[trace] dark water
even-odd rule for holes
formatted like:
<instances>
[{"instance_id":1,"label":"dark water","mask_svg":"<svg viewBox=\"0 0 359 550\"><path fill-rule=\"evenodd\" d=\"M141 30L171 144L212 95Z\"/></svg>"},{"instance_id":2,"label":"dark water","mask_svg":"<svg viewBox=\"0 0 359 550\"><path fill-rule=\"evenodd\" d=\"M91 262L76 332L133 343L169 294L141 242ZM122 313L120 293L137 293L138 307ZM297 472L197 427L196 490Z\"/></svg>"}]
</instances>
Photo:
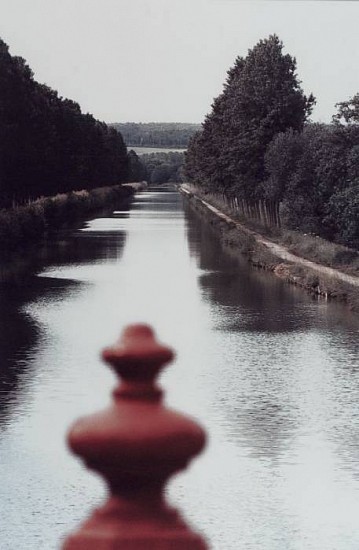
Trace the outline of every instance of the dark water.
<instances>
[{"instance_id":1,"label":"dark water","mask_svg":"<svg viewBox=\"0 0 359 550\"><path fill-rule=\"evenodd\" d=\"M64 432L76 417L105 406L115 379L97 358L100 348L113 342L124 325L137 320L152 323L161 339L177 349L178 358L162 377L168 403L197 417L207 427L211 439L205 454L170 485L170 498L182 507L190 521L205 532L214 550L357 550L359 546L359 407L358 322L344 307L319 301L267 274L255 270L224 252L208 229L183 204L178 193L158 190L139 194L130 209L88 222L84 229L63 235L28 259L22 256L15 266L3 265L0 276L12 282L1 285L0 350L1 355L0 446L0 550L58 549L60 538L75 526L105 495L101 480L89 473L65 450Z\"/></svg>"}]
</instances>

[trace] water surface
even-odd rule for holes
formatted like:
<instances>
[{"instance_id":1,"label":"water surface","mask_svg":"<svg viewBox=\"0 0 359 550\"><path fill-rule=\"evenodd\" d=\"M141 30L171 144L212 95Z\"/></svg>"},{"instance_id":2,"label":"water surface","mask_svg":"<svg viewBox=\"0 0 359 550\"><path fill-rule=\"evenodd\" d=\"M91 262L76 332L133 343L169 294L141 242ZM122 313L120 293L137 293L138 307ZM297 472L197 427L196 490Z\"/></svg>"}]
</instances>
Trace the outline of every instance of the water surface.
<instances>
[{"instance_id":1,"label":"water surface","mask_svg":"<svg viewBox=\"0 0 359 550\"><path fill-rule=\"evenodd\" d=\"M223 250L212 233L185 204L175 191L157 189L137 195L130 210L118 209L110 216L90 220L81 229L65 233L30 259L20 258L18 271L3 265L1 276L11 272L10 282L1 284L0 346L1 360L0 438L1 550L56 549L62 536L85 518L91 508L102 501L105 491L102 483L67 452L64 443L65 432L76 417L104 407L115 378L98 359L99 349L113 342L124 325L138 320L152 323L161 340L173 346L178 354L175 362L162 377L168 403L195 416L207 429L211 438L205 454L170 485L170 499L184 509L187 518L205 533L214 550L357 550L359 543L357 520L359 504L359 412L358 323L345 307L315 299L268 274L249 267L244 258L239 260Z\"/></svg>"},{"instance_id":2,"label":"water surface","mask_svg":"<svg viewBox=\"0 0 359 550\"><path fill-rule=\"evenodd\" d=\"M186 148L169 148L147 147L134 147L128 146L128 150L133 150L139 155L156 153L160 153L183 152L187 150Z\"/></svg>"}]
</instances>

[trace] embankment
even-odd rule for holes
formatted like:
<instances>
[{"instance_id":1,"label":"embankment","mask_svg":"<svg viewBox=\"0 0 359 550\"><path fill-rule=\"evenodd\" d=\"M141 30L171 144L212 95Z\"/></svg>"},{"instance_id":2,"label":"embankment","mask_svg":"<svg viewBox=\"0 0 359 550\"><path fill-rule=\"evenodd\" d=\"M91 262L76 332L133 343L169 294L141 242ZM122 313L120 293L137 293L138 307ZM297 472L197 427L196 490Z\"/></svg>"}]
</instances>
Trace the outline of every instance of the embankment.
<instances>
[{"instance_id":1,"label":"embankment","mask_svg":"<svg viewBox=\"0 0 359 550\"><path fill-rule=\"evenodd\" d=\"M42 197L25 205L18 206L13 208L0 210L0 251L5 252L26 246L65 226L72 225L101 209L111 204L115 204L130 199L135 192L144 188L145 184L141 182L98 188L89 191L83 190L60 194L50 197Z\"/></svg>"},{"instance_id":2,"label":"embankment","mask_svg":"<svg viewBox=\"0 0 359 550\"><path fill-rule=\"evenodd\" d=\"M352 309L359 312L359 277L331 267L326 266L294 254L285 246L279 242L274 241L251 229L221 210L198 195L194 187L183 184L179 189L188 199L189 203L210 225L219 236L224 246L230 247L231 251L236 253L245 254L253 265L270 271L287 282L298 286L313 294L322 296L326 299L335 298L347 303ZM343 247L337 247L340 251Z\"/></svg>"}]
</instances>

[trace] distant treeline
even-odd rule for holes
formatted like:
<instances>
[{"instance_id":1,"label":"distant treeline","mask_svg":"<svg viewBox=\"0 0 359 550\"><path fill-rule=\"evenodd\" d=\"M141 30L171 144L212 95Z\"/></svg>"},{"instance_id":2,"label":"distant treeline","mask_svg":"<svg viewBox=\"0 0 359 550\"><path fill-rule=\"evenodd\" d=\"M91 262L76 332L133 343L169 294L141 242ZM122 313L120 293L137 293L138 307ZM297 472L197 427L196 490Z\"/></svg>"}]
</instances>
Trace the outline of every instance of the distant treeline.
<instances>
[{"instance_id":1,"label":"distant treeline","mask_svg":"<svg viewBox=\"0 0 359 550\"><path fill-rule=\"evenodd\" d=\"M121 135L114 129L97 120L91 115L82 113L79 105L73 101L60 97L57 92L45 85L35 81L31 70L23 58L10 55L8 47L0 38L0 207L6 207L35 199L42 195L53 195L64 192L118 184L128 179L128 165L127 150Z\"/></svg>"},{"instance_id":2,"label":"distant treeline","mask_svg":"<svg viewBox=\"0 0 359 550\"><path fill-rule=\"evenodd\" d=\"M125 142L128 147L148 147L181 148L186 148L190 139L200 128L200 124L178 123L113 123L112 126L121 133Z\"/></svg>"},{"instance_id":3,"label":"distant treeline","mask_svg":"<svg viewBox=\"0 0 359 550\"><path fill-rule=\"evenodd\" d=\"M210 193L218 194L244 217L254 219L267 226L285 227L315 234L352 247L359 247L359 95L337 105L338 111L331 124L314 124L308 121L315 101L313 95L305 96L296 73L296 61L288 54L283 54L283 43L274 35L257 43L245 58L239 56L230 70L221 95L214 100L211 113L207 116L200 131L191 139L186 156L186 174L190 180Z\"/></svg>"},{"instance_id":4,"label":"distant treeline","mask_svg":"<svg viewBox=\"0 0 359 550\"><path fill-rule=\"evenodd\" d=\"M130 172L134 181L146 181L150 184L158 185L169 182L179 183L185 180L183 169L184 167L184 153L178 152L161 152L138 155L131 149L128 154L129 160L129 166Z\"/></svg>"}]
</instances>

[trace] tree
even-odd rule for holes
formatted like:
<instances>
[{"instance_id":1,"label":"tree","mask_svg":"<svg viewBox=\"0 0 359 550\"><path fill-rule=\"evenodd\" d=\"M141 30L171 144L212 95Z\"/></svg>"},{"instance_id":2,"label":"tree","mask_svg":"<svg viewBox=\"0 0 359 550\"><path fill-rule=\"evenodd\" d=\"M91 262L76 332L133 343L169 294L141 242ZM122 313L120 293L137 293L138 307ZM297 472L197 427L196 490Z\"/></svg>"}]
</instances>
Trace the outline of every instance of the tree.
<instances>
[{"instance_id":1,"label":"tree","mask_svg":"<svg viewBox=\"0 0 359 550\"><path fill-rule=\"evenodd\" d=\"M357 249L359 248L359 181L357 180L348 187L347 188L332 195L330 199L329 206L330 208L328 217L333 224L336 231L335 236L337 241Z\"/></svg>"},{"instance_id":2,"label":"tree","mask_svg":"<svg viewBox=\"0 0 359 550\"><path fill-rule=\"evenodd\" d=\"M97 120L91 115L82 113L79 105L73 101L59 97L56 91L35 81L31 70L22 58L11 56L7 45L0 38L0 207L7 207L13 203L36 198L42 195L52 195L60 192L120 183L127 179L127 151L121 135L116 130Z\"/></svg>"},{"instance_id":3,"label":"tree","mask_svg":"<svg viewBox=\"0 0 359 550\"><path fill-rule=\"evenodd\" d=\"M263 183L266 179L265 160L266 148L275 135L288 129L301 130L311 111L315 101L313 96L305 97L296 73L296 60L288 54L283 54L283 44L275 34L261 41L243 58L238 56L233 67L229 70L223 93L214 101L211 112L204 121L201 133L191 140L187 155L187 172L190 177L195 177L198 183L217 191L221 190L248 200L254 200L263 197Z\"/></svg>"},{"instance_id":4,"label":"tree","mask_svg":"<svg viewBox=\"0 0 359 550\"><path fill-rule=\"evenodd\" d=\"M264 195L266 199L277 201L282 201L286 193L290 181L297 168L297 165L303 153L303 141L302 134L289 129L288 131L277 134L269 144L266 151L265 158L265 167L268 177L264 185Z\"/></svg>"},{"instance_id":5,"label":"tree","mask_svg":"<svg viewBox=\"0 0 359 550\"><path fill-rule=\"evenodd\" d=\"M139 157L134 150L131 149L128 154L129 168L129 174L128 178L130 182L137 182L141 181L146 180L147 176L146 167L141 161Z\"/></svg>"},{"instance_id":6,"label":"tree","mask_svg":"<svg viewBox=\"0 0 359 550\"><path fill-rule=\"evenodd\" d=\"M341 102L335 105L338 109L338 113L333 116L333 122L338 123L342 123L343 119L347 124L359 123L359 94L357 94L347 101Z\"/></svg>"},{"instance_id":7,"label":"tree","mask_svg":"<svg viewBox=\"0 0 359 550\"><path fill-rule=\"evenodd\" d=\"M172 182L183 182L182 171L184 160L184 154L180 152L175 152L171 151L169 152L163 152L149 153L141 155L140 160L146 172L146 178L150 183L157 184Z\"/></svg>"},{"instance_id":8,"label":"tree","mask_svg":"<svg viewBox=\"0 0 359 550\"><path fill-rule=\"evenodd\" d=\"M354 189L358 189L359 173L358 163L359 157L359 128L315 123L317 124L307 124L301 133L290 131L276 135L267 149L266 158L266 167L269 175L265 190L269 199L282 201L282 212L281 221L287 227L315 233L325 238L336 239L343 243L346 238L348 243L354 234L353 225L354 217L350 209L354 204ZM350 229L346 221L346 217L351 219Z\"/></svg>"},{"instance_id":9,"label":"tree","mask_svg":"<svg viewBox=\"0 0 359 550\"><path fill-rule=\"evenodd\" d=\"M153 184L163 184L168 182L170 178L170 175L171 169L169 165L161 164L157 166L156 166L153 171L150 178L150 183Z\"/></svg>"}]
</instances>

